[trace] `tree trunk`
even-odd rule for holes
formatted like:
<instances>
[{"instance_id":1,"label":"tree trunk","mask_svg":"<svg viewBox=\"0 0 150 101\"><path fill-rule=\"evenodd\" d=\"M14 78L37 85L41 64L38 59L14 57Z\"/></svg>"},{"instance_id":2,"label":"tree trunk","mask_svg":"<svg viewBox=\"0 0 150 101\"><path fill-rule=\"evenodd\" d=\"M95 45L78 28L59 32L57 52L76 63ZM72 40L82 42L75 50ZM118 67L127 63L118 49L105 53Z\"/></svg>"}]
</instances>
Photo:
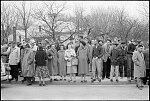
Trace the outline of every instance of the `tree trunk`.
<instances>
[{"instance_id":1,"label":"tree trunk","mask_svg":"<svg viewBox=\"0 0 150 101\"><path fill-rule=\"evenodd\" d=\"M55 33L54 29L52 32L53 36L53 41L56 42Z\"/></svg>"},{"instance_id":2,"label":"tree trunk","mask_svg":"<svg viewBox=\"0 0 150 101\"><path fill-rule=\"evenodd\" d=\"M25 27L25 41L27 41L27 29Z\"/></svg>"}]
</instances>

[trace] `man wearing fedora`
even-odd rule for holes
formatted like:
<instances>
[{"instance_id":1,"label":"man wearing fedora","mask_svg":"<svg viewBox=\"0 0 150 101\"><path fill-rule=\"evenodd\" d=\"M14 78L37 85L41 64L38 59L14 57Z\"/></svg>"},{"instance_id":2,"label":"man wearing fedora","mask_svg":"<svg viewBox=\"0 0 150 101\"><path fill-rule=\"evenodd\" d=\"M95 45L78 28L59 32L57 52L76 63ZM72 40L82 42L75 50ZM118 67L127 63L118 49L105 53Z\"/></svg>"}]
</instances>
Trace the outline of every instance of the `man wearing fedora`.
<instances>
[{"instance_id":1,"label":"man wearing fedora","mask_svg":"<svg viewBox=\"0 0 150 101\"><path fill-rule=\"evenodd\" d=\"M143 83L142 80L146 75L146 67L144 58L143 49L144 46L143 45L139 45L138 44L137 49L133 54L132 59L134 63L134 77L136 80L137 81L137 85L136 85L141 91L143 87Z\"/></svg>"}]
</instances>

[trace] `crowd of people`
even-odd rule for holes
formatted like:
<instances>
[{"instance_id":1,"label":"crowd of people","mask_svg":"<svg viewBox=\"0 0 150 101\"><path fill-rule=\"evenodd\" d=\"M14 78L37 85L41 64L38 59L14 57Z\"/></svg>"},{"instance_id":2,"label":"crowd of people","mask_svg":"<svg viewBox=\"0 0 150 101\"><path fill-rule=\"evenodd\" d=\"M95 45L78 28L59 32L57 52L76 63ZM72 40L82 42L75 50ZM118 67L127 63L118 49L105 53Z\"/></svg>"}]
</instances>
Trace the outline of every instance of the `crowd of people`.
<instances>
[{"instance_id":1,"label":"crowd of people","mask_svg":"<svg viewBox=\"0 0 150 101\"><path fill-rule=\"evenodd\" d=\"M51 82L54 81L62 80L70 82L76 82L76 76L81 76L81 82L87 82L87 75L91 74L91 82L95 82L97 80L100 82L105 79L110 79L110 82L119 82L119 77L124 78L122 77L127 77L127 81L130 82L136 78L138 88L142 90L143 84L146 84L149 76L149 48L145 49L142 42L137 42L133 40L128 42L129 43L122 42L118 40L113 40L107 39L105 43L103 40L90 40L87 38L80 37L80 39L74 43L72 42L68 43L67 46L60 44L48 44L45 46L43 46L42 43L31 42L33 43L19 42L8 42L10 43L5 45L1 46L1 58L3 63L9 63L11 69L10 72L13 78L8 81L10 82L14 80L18 81L18 75L22 76L23 78L22 82L27 81L27 85L32 85L32 83L35 79L35 77L39 77L39 86L45 86L45 77L49 78ZM61 79L56 78L60 75ZM149 42L148 45L149 47Z\"/></svg>"}]
</instances>

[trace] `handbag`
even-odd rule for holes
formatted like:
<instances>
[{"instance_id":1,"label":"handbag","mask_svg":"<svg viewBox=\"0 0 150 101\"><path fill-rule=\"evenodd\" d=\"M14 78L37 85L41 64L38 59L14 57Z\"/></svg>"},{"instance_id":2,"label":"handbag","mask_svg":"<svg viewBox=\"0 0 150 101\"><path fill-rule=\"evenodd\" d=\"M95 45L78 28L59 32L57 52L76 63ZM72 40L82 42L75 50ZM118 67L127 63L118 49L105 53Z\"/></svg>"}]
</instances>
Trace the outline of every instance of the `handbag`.
<instances>
[{"instance_id":1,"label":"handbag","mask_svg":"<svg viewBox=\"0 0 150 101\"><path fill-rule=\"evenodd\" d=\"M4 63L5 69L8 71L12 70L11 69L9 65L9 63Z\"/></svg>"},{"instance_id":2,"label":"handbag","mask_svg":"<svg viewBox=\"0 0 150 101\"><path fill-rule=\"evenodd\" d=\"M77 66L78 64L78 59L77 58L73 58L71 62L72 64L72 66Z\"/></svg>"},{"instance_id":3,"label":"handbag","mask_svg":"<svg viewBox=\"0 0 150 101\"><path fill-rule=\"evenodd\" d=\"M12 75L8 75L8 79L12 79Z\"/></svg>"}]
</instances>

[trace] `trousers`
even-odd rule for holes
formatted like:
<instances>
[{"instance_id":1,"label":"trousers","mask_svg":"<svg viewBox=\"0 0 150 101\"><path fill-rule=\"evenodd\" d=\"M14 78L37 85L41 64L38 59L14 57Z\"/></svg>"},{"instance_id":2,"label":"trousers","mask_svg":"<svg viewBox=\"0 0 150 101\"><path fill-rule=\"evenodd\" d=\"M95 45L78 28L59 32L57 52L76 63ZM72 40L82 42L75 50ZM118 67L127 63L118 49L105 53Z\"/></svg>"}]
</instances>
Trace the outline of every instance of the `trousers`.
<instances>
[{"instance_id":1,"label":"trousers","mask_svg":"<svg viewBox=\"0 0 150 101\"><path fill-rule=\"evenodd\" d=\"M142 81L142 78L138 77L137 78L137 84L140 88L143 84Z\"/></svg>"},{"instance_id":2,"label":"trousers","mask_svg":"<svg viewBox=\"0 0 150 101\"><path fill-rule=\"evenodd\" d=\"M134 72L133 74L134 70L134 64L132 60L132 55L128 54L127 57L127 77L130 78L130 77L133 78L134 76Z\"/></svg>"},{"instance_id":3,"label":"trousers","mask_svg":"<svg viewBox=\"0 0 150 101\"><path fill-rule=\"evenodd\" d=\"M98 79L99 79L103 78L102 77L103 63L102 59L101 58L95 59L97 58L93 58L92 63L92 69L93 79L96 79L95 73L96 75L96 68L97 70Z\"/></svg>"},{"instance_id":4,"label":"trousers","mask_svg":"<svg viewBox=\"0 0 150 101\"><path fill-rule=\"evenodd\" d=\"M105 77L108 78L110 77L110 73L111 65L111 60L108 58L106 62L103 62L103 73L102 77L105 78Z\"/></svg>"},{"instance_id":5,"label":"trousers","mask_svg":"<svg viewBox=\"0 0 150 101\"><path fill-rule=\"evenodd\" d=\"M119 66L111 65L110 78L110 79L114 79L113 78L115 72L115 76L116 80L118 80L119 68Z\"/></svg>"},{"instance_id":6,"label":"trousers","mask_svg":"<svg viewBox=\"0 0 150 101\"><path fill-rule=\"evenodd\" d=\"M12 75L12 81L15 77L15 79L18 79L18 65L10 65L11 70L10 71L10 75Z\"/></svg>"}]
</instances>

